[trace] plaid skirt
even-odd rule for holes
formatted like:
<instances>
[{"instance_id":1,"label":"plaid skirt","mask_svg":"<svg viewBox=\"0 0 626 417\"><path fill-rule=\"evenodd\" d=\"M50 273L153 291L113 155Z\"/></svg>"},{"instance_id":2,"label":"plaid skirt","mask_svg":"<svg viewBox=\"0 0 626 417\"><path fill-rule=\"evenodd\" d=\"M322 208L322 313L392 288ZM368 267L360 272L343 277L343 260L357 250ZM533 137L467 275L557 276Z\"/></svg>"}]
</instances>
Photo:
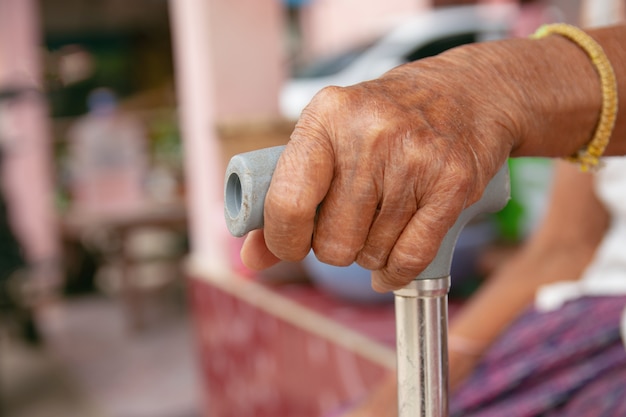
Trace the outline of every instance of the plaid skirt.
<instances>
[{"instance_id":1,"label":"plaid skirt","mask_svg":"<svg viewBox=\"0 0 626 417\"><path fill-rule=\"evenodd\" d=\"M530 309L520 316L489 349L474 372L453 395L450 406L450 417L529 417L534 416L557 417L626 417L626 354L620 332L620 319L626 303L626 297L586 297L568 302L559 310L546 313Z\"/></svg>"}]
</instances>

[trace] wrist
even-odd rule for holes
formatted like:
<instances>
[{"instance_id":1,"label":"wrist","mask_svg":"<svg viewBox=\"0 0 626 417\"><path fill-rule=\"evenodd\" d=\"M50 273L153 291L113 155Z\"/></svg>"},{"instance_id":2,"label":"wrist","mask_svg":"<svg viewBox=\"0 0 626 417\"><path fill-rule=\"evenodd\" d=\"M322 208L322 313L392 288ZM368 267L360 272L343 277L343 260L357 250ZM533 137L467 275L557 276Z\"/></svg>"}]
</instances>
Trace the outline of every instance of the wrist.
<instances>
[{"instance_id":1,"label":"wrist","mask_svg":"<svg viewBox=\"0 0 626 417\"><path fill-rule=\"evenodd\" d=\"M469 353L465 351L465 346L461 349L455 349L459 346L449 338L453 335L450 335L448 340L449 344L449 380L450 390L453 391L471 374L480 360L483 352L477 353L473 352Z\"/></svg>"},{"instance_id":2,"label":"wrist","mask_svg":"<svg viewBox=\"0 0 626 417\"><path fill-rule=\"evenodd\" d=\"M600 83L591 61L584 51L574 43L562 36L551 36L537 40L525 39L519 41L524 50L519 53L517 65L521 70L516 79L520 89L519 100L519 117L523 122L518 145L512 152L512 156L533 156L566 157L575 153L591 140L597 124L602 104L602 96Z\"/></svg>"},{"instance_id":3,"label":"wrist","mask_svg":"<svg viewBox=\"0 0 626 417\"><path fill-rule=\"evenodd\" d=\"M474 337L463 336L454 332L449 332L448 337L448 348L450 352L454 352L460 355L470 357L474 357L478 358L482 355L489 345L487 341L480 340Z\"/></svg>"},{"instance_id":4,"label":"wrist","mask_svg":"<svg viewBox=\"0 0 626 417\"><path fill-rule=\"evenodd\" d=\"M589 58L577 45L566 39L558 36L551 36L540 40L516 39L472 45L458 49L456 53L475 68L480 78L469 81L476 83L482 93L484 106L492 112L489 119L503 127L510 136L511 156L539 156L556 157L569 156L585 145L592 136L600 113L602 98L599 79Z\"/></svg>"},{"instance_id":5,"label":"wrist","mask_svg":"<svg viewBox=\"0 0 626 417\"><path fill-rule=\"evenodd\" d=\"M506 158L523 144L527 114L523 102L525 81L519 71L521 65L518 49L523 50L523 46L516 40L508 40L503 42L488 42L472 44L453 49L437 56L441 61L437 63L438 71L450 67L453 73L449 78L453 80L454 85L451 89L456 95L470 100L467 104L471 107L476 131L487 133L494 145L506 150Z\"/></svg>"}]
</instances>

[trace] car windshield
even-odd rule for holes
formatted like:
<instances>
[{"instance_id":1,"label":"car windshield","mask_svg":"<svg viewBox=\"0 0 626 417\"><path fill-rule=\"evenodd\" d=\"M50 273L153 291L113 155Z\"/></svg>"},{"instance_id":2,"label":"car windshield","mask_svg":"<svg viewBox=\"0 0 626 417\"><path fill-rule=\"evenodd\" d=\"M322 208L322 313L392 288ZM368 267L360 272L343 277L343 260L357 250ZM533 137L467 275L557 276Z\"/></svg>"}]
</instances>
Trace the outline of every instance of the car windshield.
<instances>
[{"instance_id":1,"label":"car windshield","mask_svg":"<svg viewBox=\"0 0 626 417\"><path fill-rule=\"evenodd\" d=\"M303 78L318 78L333 75L347 67L359 57L364 52L372 46L376 42L370 42L370 43L354 48L339 54L324 58L298 69L294 70L294 78L302 79Z\"/></svg>"}]
</instances>

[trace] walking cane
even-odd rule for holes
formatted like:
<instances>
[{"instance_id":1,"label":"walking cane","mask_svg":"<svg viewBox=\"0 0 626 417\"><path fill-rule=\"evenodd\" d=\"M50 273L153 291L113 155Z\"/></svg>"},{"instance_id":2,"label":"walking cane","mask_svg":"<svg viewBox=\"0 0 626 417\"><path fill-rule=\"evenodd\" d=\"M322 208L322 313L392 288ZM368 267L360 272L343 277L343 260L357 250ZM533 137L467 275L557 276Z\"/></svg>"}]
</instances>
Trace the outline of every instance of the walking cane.
<instances>
[{"instance_id":1,"label":"walking cane","mask_svg":"<svg viewBox=\"0 0 626 417\"><path fill-rule=\"evenodd\" d=\"M487 186L480 200L464 210L452 228L448 231L433 261L419 276L404 288L394 292L395 299L397 349L398 403L399 417L448 417L448 365L447 332L448 312L447 297L450 286L450 268L455 245L460 232L467 223L478 214L497 211L504 207L510 196L508 168L506 163ZM225 217L229 232L239 237L252 230L263 228L263 207L265 198L277 161L285 147L281 146L235 155L227 167L225 178Z\"/></svg>"}]
</instances>

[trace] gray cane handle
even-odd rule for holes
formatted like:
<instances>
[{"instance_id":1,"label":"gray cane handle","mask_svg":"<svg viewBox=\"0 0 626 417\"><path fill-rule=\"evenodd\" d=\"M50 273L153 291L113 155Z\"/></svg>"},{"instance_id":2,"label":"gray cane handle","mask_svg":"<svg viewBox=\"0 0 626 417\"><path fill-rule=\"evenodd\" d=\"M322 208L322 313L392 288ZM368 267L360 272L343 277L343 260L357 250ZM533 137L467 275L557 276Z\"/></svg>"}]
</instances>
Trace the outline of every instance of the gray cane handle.
<instances>
[{"instance_id":1,"label":"gray cane handle","mask_svg":"<svg viewBox=\"0 0 626 417\"><path fill-rule=\"evenodd\" d=\"M263 228L263 213L265 197L277 162L285 146L279 146L245 153L234 156L228 165L225 176L225 218L228 229L232 235L240 237L252 230ZM508 167L505 163L488 185L479 201L464 210L445 237L434 260L416 279L428 279L449 276L454 248L459 235L465 225L475 216L482 213L495 212L503 208L509 199L510 193L510 187Z\"/></svg>"},{"instance_id":2,"label":"gray cane handle","mask_svg":"<svg viewBox=\"0 0 626 417\"><path fill-rule=\"evenodd\" d=\"M286 146L277 146L235 155L231 159L227 167L225 177L224 211L226 223L229 231L233 236L240 237L253 230L263 228L264 201L278 160Z\"/></svg>"}]
</instances>

